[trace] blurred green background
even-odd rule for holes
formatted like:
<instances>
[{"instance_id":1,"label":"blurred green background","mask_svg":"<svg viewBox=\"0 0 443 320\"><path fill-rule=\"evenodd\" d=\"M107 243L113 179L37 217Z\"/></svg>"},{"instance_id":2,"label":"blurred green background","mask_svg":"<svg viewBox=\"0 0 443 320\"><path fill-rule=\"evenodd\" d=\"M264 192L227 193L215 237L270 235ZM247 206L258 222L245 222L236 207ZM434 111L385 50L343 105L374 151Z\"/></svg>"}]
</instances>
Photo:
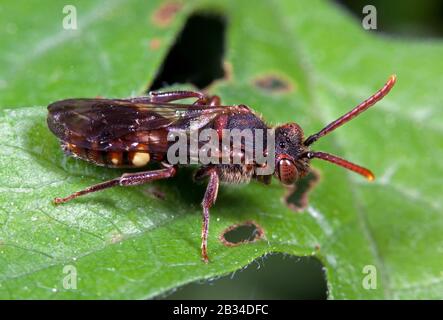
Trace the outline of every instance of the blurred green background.
<instances>
[{"instance_id":1,"label":"blurred green background","mask_svg":"<svg viewBox=\"0 0 443 320\"><path fill-rule=\"evenodd\" d=\"M362 14L362 8L369 3L377 8L378 32L409 38L413 37L415 38L420 37L424 38L439 37L443 37L443 1L435 0L431 0L417 1L413 0L397 1L389 1L377 0L373 1L357 0L340 0L336 2L342 6L344 10L349 10L359 20Z\"/></svg>"}]
</instances>

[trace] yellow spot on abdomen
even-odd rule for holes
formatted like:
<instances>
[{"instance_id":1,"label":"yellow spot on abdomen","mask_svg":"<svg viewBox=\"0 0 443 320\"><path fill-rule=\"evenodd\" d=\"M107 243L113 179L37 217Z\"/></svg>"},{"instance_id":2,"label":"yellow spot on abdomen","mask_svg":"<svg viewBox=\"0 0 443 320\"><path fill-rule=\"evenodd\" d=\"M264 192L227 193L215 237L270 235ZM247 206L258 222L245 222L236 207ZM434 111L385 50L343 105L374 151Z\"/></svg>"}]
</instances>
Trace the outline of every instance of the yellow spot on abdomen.
<instances>
[{"instance_id":1,"label":"yellow spot on abdomen","mask_svg":"<svg viewBox=\"0 0 443 320\"><path fill-rule=\"evenodd\" d=\"M137 167L141 167L144 166L149 163L150 159L150 154L145 152L136 152L133 157L132 160L132 164Z\"/></svg>"},{"instance_id":2,"label":"yellow spot on abdomen","mask_svg":"<svg viewBox=\"0 0 443 320\"><path fill-rule=\"evenodd\" d=\"M110 160L113 165L118 166L122 164L122 153L120 152L110 152L108 155L108 159Z\"/></svg>"}]
</instances>

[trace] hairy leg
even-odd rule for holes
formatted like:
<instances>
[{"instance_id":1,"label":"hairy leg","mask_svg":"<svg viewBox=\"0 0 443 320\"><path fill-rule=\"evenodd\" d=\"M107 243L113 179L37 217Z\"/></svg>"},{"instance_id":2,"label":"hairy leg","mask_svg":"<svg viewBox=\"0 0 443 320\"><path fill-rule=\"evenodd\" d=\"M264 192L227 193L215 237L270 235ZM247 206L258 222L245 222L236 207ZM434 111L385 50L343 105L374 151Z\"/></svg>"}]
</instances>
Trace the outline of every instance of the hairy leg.
<instances>
[{"instance_id":1,"label":"hairy leg","mask_svg":"<svg viewBox=\"0 0 443 320\"><path fill-rule=\"evenodd\" d=\"M161 179L166 179L171 177L175 175L176 171L176 167L169 165L164 165L163 169L140 172L127 174L124 174L120 177L110 180L94 185L63 198L55 198L54 201L55 204L65 203L80 196L99 191L116 186L132 186L144 184L153 181Z\"/></svg>"},{"instance_id":2,"label":"hairy leg","mask_svg":"<svg viewBox=\"0 0 443 320\"><path fill-rule=\"evenodd\" d=\"M160 102L158 103L165 102L170 102L178 100L180 100L188 98L195 98L199 99L197 101L202 99L206 99L206 95L202 93L198 92L190 91L171 91L167 92L150 92L149 95L150 102Z\"/></svg>"},{"instance_id":3,"label":"hairy leg","mask_svg":"<svg viewBox=\"0 0 443 320\"><path fill-rule=\"evenodd\" d=\"M221 104L221 100L219 96L210 96L200 92L192 91L167 91L165 92L150 92L148 96L144 97L135 97L127 100L136 103L148 103L152 102L157 103L167 103L179 100L190 98L197 98L193 105L202 105L216 106Z\"/></svg>"},{"instance_id":4,"label":"hairy leg","mask_svg":"<svg viewBox=\"0 0 443 320\"><path fill-rule=\"evenodd\" d=\"M209 106L218 106L221 104L221 100L219 96L215 95L211 96L207 95L202 95L199 99L194 102L194 105Z\"/></svg>"},{"instance_id":5,"label":"hairy leg","mask_svg":"<svg viewBox=\"0 0 443 320\"><path fill-rule=\"evenodd\" d=\"M208 263L209 260L207 252L207 242L209 227L209 223L210 217L209 210L215 202L217 198L218 191L219 185L219 177L217 172L214 167L203 167L197 174L196 179L201 179L206 176L209 176L209 180L205 194L202 203L203 212L203 216L201 238L201 252L202 258L205 263Z\"/></svg>"}]
</instances>

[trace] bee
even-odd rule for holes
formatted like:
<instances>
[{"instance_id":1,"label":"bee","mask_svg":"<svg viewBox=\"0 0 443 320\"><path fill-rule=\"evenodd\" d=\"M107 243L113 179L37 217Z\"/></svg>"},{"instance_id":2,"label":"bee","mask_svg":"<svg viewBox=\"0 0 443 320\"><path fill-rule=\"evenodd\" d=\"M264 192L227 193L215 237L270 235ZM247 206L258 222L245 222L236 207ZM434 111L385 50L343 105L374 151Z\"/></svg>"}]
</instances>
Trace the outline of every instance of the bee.
<instances>
[{"instance_id":1,"label":"bee","mask_svg":"<svg viewBox=\"0 0 443 320\"><path fill-rule=\"evenodd\" d=\"M114 168L140 168L141 171L126 173L116 178L94 185L63 198L55 198L54 203L59 204L67 202L80 196L117 186L133 186L145 184L156 180L173 178L180 166L168 160L167 153L173 142L167 137L171 133L181 129L189 133L192 123L198 123L197 129L211 128L218 133L221 141L221 131L236 129L265 130L274 129L275 149L266 151L274 153L274 171L265 175L256 174L261 165L253 163L200 163L195 175L195 180L207 180L207 187L202 202L201 256L204 262L208 262L207 243L210 216L209 211L216 201L220 183L246 183L255 180L268 185L274 175L283 185L292 185L310 171L310 160L315 158L327 161L355 172L370 180L374 180L374 175L370 170L329 153L312 151L310 146L321 138L346 123L366 110L387 95L396 82L396 76L392 75L381 89L348 112L329 124L318 132L305 138L302 128L296 123L288 123L271 128L256 112L244 105L222 105L219 97L191 91L151 92L147 96L124 99L106 99L98 98L68 99L55 102L48 106L48 127L60 141L62 148L67 155L88 161L96 165ZM158 164L158 169L150 170L141 170L150 163ZM185 99L195 99L194 103L182 104L176 102Z\"/></svg>"}]
</instances>

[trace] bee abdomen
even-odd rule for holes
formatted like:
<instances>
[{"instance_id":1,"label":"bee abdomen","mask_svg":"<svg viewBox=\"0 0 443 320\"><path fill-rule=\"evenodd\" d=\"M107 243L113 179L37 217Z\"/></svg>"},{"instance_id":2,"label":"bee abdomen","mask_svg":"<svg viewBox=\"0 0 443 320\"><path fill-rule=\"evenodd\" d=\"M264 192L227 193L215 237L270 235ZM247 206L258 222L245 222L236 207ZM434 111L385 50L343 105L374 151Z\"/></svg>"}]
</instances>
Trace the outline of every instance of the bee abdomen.
<instances>
[{"instance_id":1,"label":"bee abdomen","mask_svg":"<svg viewBox=\"0 0 443 320\"><path fill-rule=\"evenodd\" d=\"M78 158L102 166L118 168L137 167L142 167L147 165L151 160L151 155L146 150L128 151L102 151L94 149L85 148L69 143L62 143L62 147L66 154L75 158ZM159 158L156 155L154 159Z\"/></svg>"}]
</instances>

